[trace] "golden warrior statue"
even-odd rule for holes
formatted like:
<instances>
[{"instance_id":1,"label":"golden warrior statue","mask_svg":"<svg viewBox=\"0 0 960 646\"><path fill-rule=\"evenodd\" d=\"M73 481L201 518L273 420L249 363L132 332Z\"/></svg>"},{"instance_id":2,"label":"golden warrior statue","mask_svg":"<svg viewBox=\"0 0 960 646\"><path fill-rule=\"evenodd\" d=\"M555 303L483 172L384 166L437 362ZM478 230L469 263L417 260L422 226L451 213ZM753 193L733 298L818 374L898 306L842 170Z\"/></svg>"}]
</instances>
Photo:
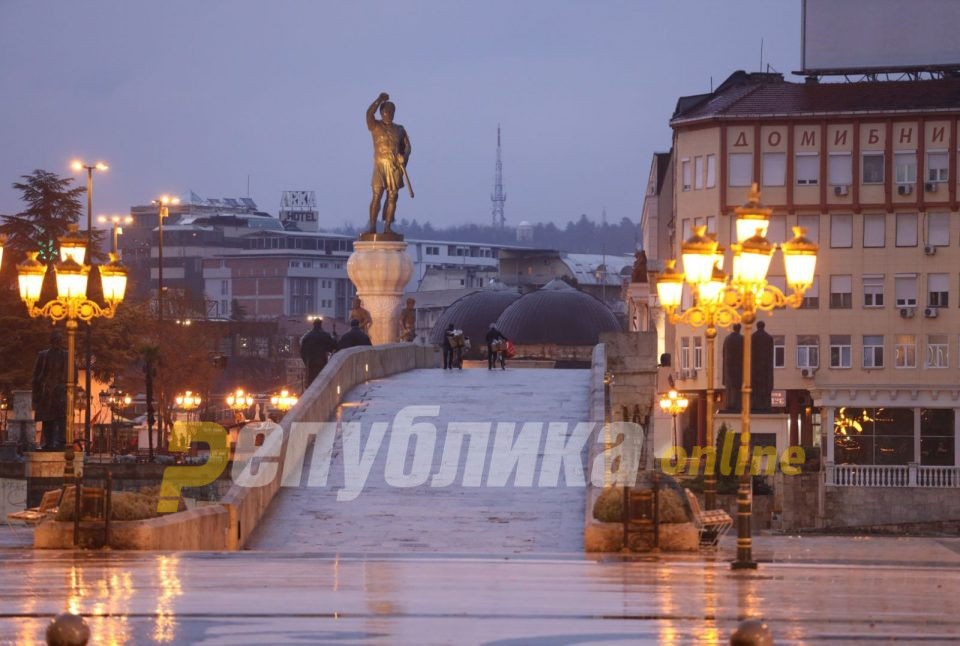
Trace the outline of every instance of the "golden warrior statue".
<instances>
[{"instance_id":1,"label":"golden warrior statue","mask_svg":"<svg viewBox=\"0 0 960 646\"><path fill-rule=\"evenodd\" d=\"M406 166L411 153L411 143L404 128L393 122L396 107L389 99L388 94L384 92L371 104L366 113L367 126L371 133L374 147L374 165L371 186L373 195L370 207L370 234L377 234L377 218L383 193L387 193L383 207L384 233L392 233L391 228L394 219L399 190L405 186L404 181L405 177L411 198L414 194L406 172ZM382 118L378 121L375 116L378 107Z\"/></svg>"}]
</instances>

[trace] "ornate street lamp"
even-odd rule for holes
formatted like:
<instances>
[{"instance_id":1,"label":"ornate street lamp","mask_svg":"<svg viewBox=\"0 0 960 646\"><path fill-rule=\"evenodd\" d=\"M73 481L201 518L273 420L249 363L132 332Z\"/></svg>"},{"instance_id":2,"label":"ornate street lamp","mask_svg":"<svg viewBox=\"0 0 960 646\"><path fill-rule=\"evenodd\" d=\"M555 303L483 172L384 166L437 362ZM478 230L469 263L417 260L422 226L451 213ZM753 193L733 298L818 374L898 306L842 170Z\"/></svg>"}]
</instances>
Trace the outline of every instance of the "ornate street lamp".
<instances>
[{"instance_id":1,"label":"ornate street lamp","mask_svg":"<svg viewBox=\"0 0 960 646\"><path fill-rule=\"evenodd\" d=\"M708 437L713 444L713 398L715 341L717 328L739 323L743 325L743 370L741 416L741 437L737 468L740 474L737 521L737 558L732 564L734 568L756 568L752 560L751 515L751 482L749 468L751 370L751 327L755 321L757 311L771 311L789 306L795 308L802 304L804 293L813 283L818 246L806 238L803 228L795 227L793 239L780 245L784 258L786 281L793 293L787 295L766 281L766 277L775 247L766 237L771 209L762 207L757 183L752 185L747 204L735 210L738 243L730 245L733 253L732 274L729 280L722 272L722 251L714 240L705 234L705 227L698 227L692 237L683 243L681 250L686 276L675 269L675 261L668 262L667 269L659 277L657 286L660 303L672 323L706 328L707 348L707 403L706 416ZM705 496L708 509L715 508L716 480L714 473L705 476ZM680 313L684 280L688 283L693 293L694 305Z\"/></svg>"},{"instance_id":2,"label":"ornate street lamp","mask_svg":"<svg viewBox=\"0 0 960 646\"><path fill-rule=\"evenodd\" d=\"M283 389L277 394L271 396L270 403L273 408L280 411L285 412L291 409L298 402L298 396L291 394L287 389Z\"/></svg>"},{"instance_id":3,"label":"ornate street lamp","mask_svg":"<svg viewBox=\"0 0 960 646\"><path fill-rule=\"evenodd\" d=\"M121 409L128 406L132 403L132 397L128 394L116 388L115 385L111 385L108 389L100 392L99 399L101 406L107 406L111 413L111 436L110 446L108 450L111 454L116 443L116 419Z\"/></svg>"},{"instance_id":4,"label":"ornate street lamp","mask_svg":"<svg viewBox=\"0 0 960 646\"><path fill-rule=\"evenodd\" d=\"M237 390L226 397L226 402L228 406L234 410L237 414L242 415L254 404L254 398L251 394L247 394L242 388L238 388Z\"/></svg>"},{"instance_id":5,"label":"ornate street lamp","mask_svg":"<svg viewBox=\"0 0 960 646\"><path fill-rule=\"evenodd\" d=\"M185 411L192 411L198 408L202 401L200 396L187 389L184 393L178 394L175 398L176 407Z\"/></svg>"},{"instance_id":6,"label":"ornate street lamp","mask_svg":"<svg viewBox=\"0 0 960 646\"><path fill-rule=\"evenodd\" d=\"M25 261L17 266L20 295L31 317L51 319L54 323L63 320L67 331L67 360L66 391L67 403L65 466L65 478L73 478L74 404L75 390L74 377L75 355L75 338L78 321L89 322L96 318L112 318L124 297L127 279L126 271L111 253L111 263L101 268L101 278L105 308L86 298L87 284L91 266L82 263L86 256L86 247L78 236L74 224L69 235L61 239L61 261L54 266L57 291L57 297L38 307L47 267L37 260L38 252L30 253Z\"/></svg>"},{"instance_id":7,"label":"ornate street lamp","mask_svg":"<svg viewBox=\"0 0 960 646\"><path fill-rule=\"evenodd\" d=\"M678 447L677 421L677 417L686 411L689 405L689 399L672 388L669 392L662 395L659 401L659 406L664 413L671 415L673 426L673 446Z\"/></svg>"}]
</instances>

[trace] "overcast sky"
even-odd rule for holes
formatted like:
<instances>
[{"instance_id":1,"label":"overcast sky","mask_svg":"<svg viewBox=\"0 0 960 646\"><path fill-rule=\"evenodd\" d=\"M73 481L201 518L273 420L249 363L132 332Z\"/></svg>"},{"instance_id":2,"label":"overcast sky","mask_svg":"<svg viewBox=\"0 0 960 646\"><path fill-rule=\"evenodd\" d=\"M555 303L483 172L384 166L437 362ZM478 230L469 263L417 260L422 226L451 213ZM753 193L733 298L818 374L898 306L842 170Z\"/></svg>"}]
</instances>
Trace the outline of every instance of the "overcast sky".
<instances>
[{"instance_id":1,"label":"overcast sky","mask_svg":"<svg viewBox=\"0 0 960 646\"><path fill-rule=\"evenodd\" d=\"M366 220L373 150L363 112L381 90L397 103L396 121L406 127L414 146L409 168L417 199L402 197L397 215L442 225L490 221L497 123L502 123L507 221L567 221L585 213L597 219L605 206L609 220L638 219L652 152L670 148L668 121L678 96L707 92L736 69L758 70L762 36L765 64L789 75L800 63L800 0L497 0L293 1L205 0L42 2L31 0L0 0L0 214L22 208L10 184L37 167L68 175L72 157L109 162L111 169L95 178L94 213L119 213L165 192L217 197L246 195L250 175L250 196L265 210L276 214L282 190L316 190L322 227Z\"/></svg>"}]
</instances>

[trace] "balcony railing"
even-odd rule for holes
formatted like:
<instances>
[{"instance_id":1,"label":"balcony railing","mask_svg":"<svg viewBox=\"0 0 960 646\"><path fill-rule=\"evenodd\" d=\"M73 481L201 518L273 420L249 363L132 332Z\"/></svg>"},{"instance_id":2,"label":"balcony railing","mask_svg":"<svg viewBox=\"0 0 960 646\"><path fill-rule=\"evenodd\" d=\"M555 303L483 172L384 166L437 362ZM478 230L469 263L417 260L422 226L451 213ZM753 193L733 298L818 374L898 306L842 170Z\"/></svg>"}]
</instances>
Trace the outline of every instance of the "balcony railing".
<instances>
[{"instance_id":1,"label":"balcony railing","mask_svg":"<svg viewBox=\"0 0 960 646\"><path fill-rule=\"evenodd\" d=\"M836 465L827 463L827 485L855 487L886 487L960 488L960 466L924 466L913 463L906 465Z\"/></svg>"}]
</instances>

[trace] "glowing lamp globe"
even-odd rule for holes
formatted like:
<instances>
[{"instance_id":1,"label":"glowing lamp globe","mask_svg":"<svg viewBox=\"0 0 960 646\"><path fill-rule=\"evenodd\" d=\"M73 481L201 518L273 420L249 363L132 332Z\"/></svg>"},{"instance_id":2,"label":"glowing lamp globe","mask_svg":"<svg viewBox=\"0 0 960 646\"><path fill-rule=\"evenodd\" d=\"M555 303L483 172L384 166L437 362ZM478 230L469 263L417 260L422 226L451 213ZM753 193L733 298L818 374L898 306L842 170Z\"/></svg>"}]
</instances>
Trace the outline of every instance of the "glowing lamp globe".
<instances>
[{"instance_id":1,"label":"glowing lamp globe","mask_svg":"<svg viewBox=\"0 0 960 646\"><path fill-rule=\"evenodd\" d=\"M68 257L66 261L59 262L55 269L56 282L58 295L61 299L69 300L85 298L90 267L78 264L72 257Z\"/></svg>"},{"instance_id":2,"label":"glowing lamp globe","mask_svg":"<svg viewBox=\"0 0 960 646\"><path fill-rule=\"evenodd\" d=\"M706 234L706 227L702 225L694 228L694 234L682 244L681 254L686 281L693 285L699 285L710 280L715 262L715 257L718 246L717 242Z\"/></svg>"},{"instance_id":3,"label":"glowing lamp globe","mask_svg":"<svg viewBox=\"0 0 960 646\"><path fill-rule=\"evenodd\" d=\"M78 226L74 224L69 226L69 233L63 236L59 239L60 249L60 258L62 262L71 259L79 265L83 265L85 260L86 248L86 238L78 234Z\"/></svg>"},{"instance_id":4,"label":"glowing lamp globe","mask_svg":"<svg viewBox=\"0 0 960 646\"><path fill-rule=\"evenodd\" d=\"M110 255L111 263L100 267L100 273L104 298L109 303L118 303L122 301L124 297L127 280L127 270L118 262L115 254L111 253Z\"/></svg>"},{"instance_id":5,"label":"glowing lamp globe","mask_svg":"<svg viewBox=\"0 0 960 646\"><path fill-rule=\"evenodd\" d=\"M46 273L46 266L41 263L37 260L38 252L31 252L28 256L26 260L17 265L18 279L20 294L22 300L29 305L35 303L40 299L44 277Z\"/></svg>"},{"instance_id":6,"label":"glowing lamp globe","mask_svg":"<svg viewBox=\"0 0 960 646\"><path fill-rule=\"evenodd\" d=\"M765 280L772 257L773 247L769 241L759 233L741 243L735 253L734 270L734 281L747 286L758 286Z\"/></svg>"},{"instance_id":7,"label":"glowing lamp globe","mask_svg":"<svg viewBox=\"0 0 960 646\"><path fill-rule=\"evenodd\" d=\"M802 293L813 284L817 258L818 245L805 237L806 231L801 227L794 227L793 231L796 237L780 245L784 255L785 271L788 285L794 290Z\"/></svg>"},{"instance_id":8,"label":"glowing lamp globe","mask_svg":"<svg viewBox=\"0 0 960 646\"><path fill-rule=\"evenodd\" d=\"M676 260L671 260L667 261L665 270L658 275L657 280L657 290L661 307L669 310L679 307L682 297L682 293L684 282L684 275L675 268Z\"/></svg>"},{"instance_id":9,"label":"glowing lamp globe","mask_svg":"<svg viewBox=\"0 0 960 646\"><path fill-rule=\"evenodd\" d=\"M759 202L760 194L757 183L753 183L749 193L747 202L744 206L735 208L737 241L741 243L757 234L758 228L762 237L766 236L769 225L769 220L773 210L765 207Z\"/></svg>"}]
</instances>

